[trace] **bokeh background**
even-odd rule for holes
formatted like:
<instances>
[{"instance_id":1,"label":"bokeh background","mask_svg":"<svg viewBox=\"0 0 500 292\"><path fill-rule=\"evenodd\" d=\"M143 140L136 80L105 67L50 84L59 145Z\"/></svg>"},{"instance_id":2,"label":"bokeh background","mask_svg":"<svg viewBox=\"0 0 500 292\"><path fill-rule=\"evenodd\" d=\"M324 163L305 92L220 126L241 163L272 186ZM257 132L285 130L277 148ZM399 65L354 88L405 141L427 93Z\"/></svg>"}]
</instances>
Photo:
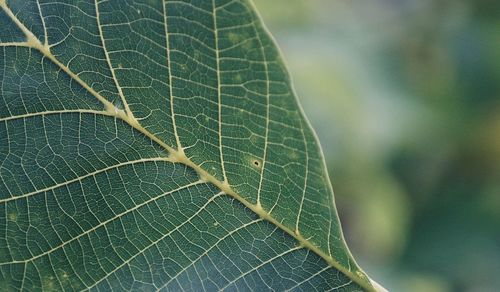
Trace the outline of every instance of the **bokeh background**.
<instances>
[{"instance_id":1,"label":"bokeh background","mask_svg":"<svg viewBox=\"0 0 500 292\"><path fill-rule=\"evenodd\" d=\"M500 2L483 0L364 0L356 1L332 0L256 0L256 5L284 53L300 100L321 141L334 187L337 205L348 243L359 264L375 279L391 291L500 291Z\"/></svg>"}]
</instances>

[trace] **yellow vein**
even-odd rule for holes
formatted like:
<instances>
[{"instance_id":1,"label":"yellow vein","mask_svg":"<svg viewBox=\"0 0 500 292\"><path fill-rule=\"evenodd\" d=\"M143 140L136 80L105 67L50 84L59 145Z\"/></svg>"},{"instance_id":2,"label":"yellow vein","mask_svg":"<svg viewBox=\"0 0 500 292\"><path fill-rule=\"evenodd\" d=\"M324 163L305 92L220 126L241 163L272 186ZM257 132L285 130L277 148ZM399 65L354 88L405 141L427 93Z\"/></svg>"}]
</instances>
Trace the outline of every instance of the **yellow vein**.
<instances>
[{"instance_id":1,"label":"yellow vein","mask_svg":"<svg viewBox=\"0 0 500 292\"><path fill-rule=\"evenodd\" d=\"M177 151L183 154L183 150L177 130L177 127L175 117L174 102L175 98L173 92L173 81L171 68L172 64L171 65L170 50L170 40L168 31L167 16L167 3L165 0L162 4L164 20L164 27L166 39L166 52L167 64L169 79L169 90L170 106L172 122L173 129L176 142Z\"/></svg>"},{"instance_id":2,"label":"yellow vein","mask_svg":"<svg viewBox=\"0 0 500 292\"><path fill-rule=\"evenodd\" d=\"M115 115L110 113L106 111L101 111L89 109L71 109L67 110L66 109L62 110L58 110L39 112L29 113L18 115L1 118L0 117L0 122L4 122L6 121L18 119L22 119L32 117L48 115L59 114L75 113L86 114L92 114L99 115L110 116L114 117Z\"/></svg>"},{"instance_id":3,"label":"yellow vein","mask_svg":"<svg viewBox=\"0 0 500 292\"><path fill-rule=\"evenodd\" d=\"M384 288L377 284L377 288L374 288L372 283L377 283L366 276L366 274L360 269L355 273L343 266L332 257L329 251L327 255L321 250L313 246L311 250L327 261L332 266L356 282L367 291L385 291ZM285 71L289 72L285 62L283 60L283 54L273 36L269 31L262 18L253 0L249 0L248 2L251 6L264 32L269 38L276 49L278 54L277 61L285 67ZM328 174L323 151L321 147L317 147L320 155L321 161L323 161L323 172L326 176L327 188L329 192L331 200L331 205L329 206L335 210L335 205L332 186ZM309 128L313 129L309 121L305 115L304 111L298 99L291 77L287 75L291 92L295 98L295 102L304 120ZM345 238L340 228L339 230L341 239L344 244L344 248L347 252L351 260L355 263L355 261L350 251L345 244ZM308 243L311 243L300 235L295 235L285 230L288 233L294 237L300 242L304 241ZM319 141L316 132L311 131L314 141ZM341 223L337 213L335 213L337 222Z\"/></svg>"},{"instance_id":4,"label":"yellow vein","mask_svg":"<svg viewBox=\"0 0 500 292\"><path fill-rule=\"evenodd\" d=\"M216 60L217 87L218 109L218 134L220 159L221 163L221 167L223 178L223 183L230 185L229 184L225 169L225 165L223 157L222 138L222 115L221 111L222 111L221 91L220 68L220 60L218 44L219 40L217 22L217 12L215 2L215 0L212 0L212 11L214 35L214 41Z\"/></svg>"},{"instance_id":5,"label":"yellow vein","mask_svg":"<svg viewBox=\"0 0 500 292\"><path fill-rule=\"evenodd\" d=\"M100 17L98 0L94 0L95 8L97 25L101 42L103 47L104 54L114 82L117 89L125 110L126 115L131 119L136 121L138 123L130 109L121 87L117 78L116 77L115 70L112 65L110 57L107 49L103 31L102 26L100 22Z\"/></svg>"},{"instance_id":6,"label":"yellow vein","mask_svg":"<svg viewBox=\"0 0 500 292\"><path fill-rule=\"evenodd\" d=\"M293 286L285 290L286 292L291 291L292 291L296 288L300 286L304 283L308 282L315 277L319 275L325 271L332 268L332 267L327 265L326 267L313 274L309 277L300 282L297 283Z\"/></svg>"},{"instance_id":7,"label":"yellow vein","mask_svg":"<svg viewBox=\"0 0 500 292\"><path fill-rule=\"evenodd\" d=\"M166 192L159 195L151 198L121 213L116 215L81 233L67 241L59 245L54 247L49 250L25 260L15 261L11 261L6 264L21 263L25 263L30 262L36 259L51 253L86 235L111 222L122 217L127 214L132 212L144 206L174 193L194 186L205 182L199 180L177 188ZM3 262L0 266L4 264Z\"/></svg>"},{"instance_id":8,"label":"yellow vein","mask_svg":"<svg viewBox=\"0 0 500 292\"><path fill-rule=\"evenodd\" d=\"M299 223L301 216L303 208L305 196L306 194L307 184L309 173L308 174L309 160L307 142L304 132L304 130L301 118L299 118L300 126L301 133L303 138L305 150L305 172L304 177L303 192L301 198L298 214L297 214L295 231L298 235L300 233L299 228ZM331 254L330 252L329 250L329 254Z\"/></svg>"},{"instance_id":9,"label":"yellow vein","mask_svg":"<svg viewBox=\"0 0 500 292\"><path fill-rule=\"evenodd\" d=\"M204 211L209 204L213 202L216 198L220 197L223 193L218 193L212 197L191 216L182 223L159 238L151 243L116 267L112 271L95 283L89 287L86 287L89 289L93 288L108 277L113 274L121 268L131 262L135 258L143 253L150 248L156 245L161 241L169 236L174 232L178 230L183 226L188 223L194 218L199 215L203 211Z\"/></svg>"},{"instance_id":10,"label":"yellow vein","mask_svg":"<svg viewBox=\"0 0 500 292\"><path fill-rule=\"evenodd\" d=\"M270 100L270 83L268 69L268 64L266 54L259 34L256 28L254 23L252 23L252 27L256 35L257 40L260 45L261 54L262 54L265 71L266 81L266 120L264 142L263 159L260 171L260 176L258 189L257 194L257 205L261 206L260 198L261 194L264 174L267 158L268 139L269 133L269 122ZM268 212L270 213L273 211L271 210Z\"/></svg>"},{"instance_id":11,"label":"yellow vein","mask_svg":"<svg viewBox=\"0 0 500 292\"><path fill-rule=\"evenodd\" d=\"M23 32L27 38L27 42L28 46L38 50L46 57L56 64L58 66L67 74L79 83L83 87L97 98L104 105L105 109L111 113L115 113L115 116L125 116L125 113L119 112L116 111L114 105L102 96L92 88L78 76L74 73L67 67L63 64L50 52L50 48L42 44L34 35L30 30L26 28L12 12L8 6L4 3L0 2L0 7L2 7L6 13L16 24Z\"/></svg>"},{"instance_id":12,"label":"yellow vein","mask_svg":"<svg viewBox=\"0 0 500 292\"><path fill-rule=\"evenodd\" d=\"M22 281L21 284L20 291L25 291L24 286L25 281L26 277L27 266L28 265L24 264L23 271Z\"/></svg>"},{"instance_id":13,"label":"yellow vein","mask_svg":"<svg viewBox=\"0 0 500 292\"><path fill-rule=\"evenodd\" d=\"M48 46L48 35L46 26L44 18L41 7L39 0L36 1L38 9L40 13L40 16L44 32L44 46Z\"/></svg>"},{"instance_id":14,"label":"yellow vein","mask_svg":"<svg viewBox=\"0 0 500 292\"><path fill-rule=\"evenodd\" d=\"M80 181L88 177L94 176L101 173L127 165L137 164L143 162L164 161L171 162L170 158L162 157L155 157L153 158L146 158L130 161L120 163L103 168L86 174L64 182L52 185L52 186L37 190L24 194L15 196L5 199L0 199L0 203L4 203L15 200L28 197L34 195L38 193L46 192L75 182Z\"/></svg>"},{"instance_id":15,"label":"yellow vein","mask_svg":"<svg viewBox=\"0 0 500 292\"><path fill-rule=\"evenodd\" d=\"M32 47L32 45L27 42L3 42L5 43L0 43L0 47Z\"/></svg>"},{"instance_id":16,"label":"yellow vein","mask_svg":"<svg viewBox=\"0 0 500 292\"><path fill-rule=\"evenodd\" d=\"M236 233L243 229L247 228L249 226L259 222L262 222L264 220L259 218L259 219L252 221L251 221L240 226L229 232L214 243L205 251L201 254L188 265L181 270L167 282L161 287L157 289L157 292L161 290L174 280L180 275L188 269L196 264L201 259L205 256L212 250L217 247L218 247L218 244L222 242L227 238L232 236Z\"/></svg>"},{"instance_id":17,"label":"yellow vein","mask_svg":"<svg viewBox=\"0 0 500 292\"><path fill-rule=\"evenodd\" d=\"M268 264L272 264L273 261L282 257L285 256L285 255L303 248L302 246L297 246L293 248L292 248L273 257L265 261L244 273L243 273L239 276L233 280L231 281L222 288L219 290L222 291L224 290L232 284L235 284L237 281L251 273Z\"/></svg>"}]
</instances>

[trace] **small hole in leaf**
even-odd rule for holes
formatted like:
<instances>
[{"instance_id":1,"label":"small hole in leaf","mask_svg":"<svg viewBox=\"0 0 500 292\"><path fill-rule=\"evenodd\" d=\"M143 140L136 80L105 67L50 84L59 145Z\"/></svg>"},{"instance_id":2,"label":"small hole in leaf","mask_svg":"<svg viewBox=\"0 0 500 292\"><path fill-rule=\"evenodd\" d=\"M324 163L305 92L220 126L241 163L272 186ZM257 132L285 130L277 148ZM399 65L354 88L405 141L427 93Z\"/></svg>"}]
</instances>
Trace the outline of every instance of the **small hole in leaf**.
<instances>
[{"instance_id":1,"label":"small hole in leaf","mask_svg":"<svg viewBox=\"0 0 500 292\"><path fill-rule=\"evenodd\" d=\"M253 160L253 165L256 167L260 167L261 165L260 161L256 160Z\"/></svg>"}]
</instances>

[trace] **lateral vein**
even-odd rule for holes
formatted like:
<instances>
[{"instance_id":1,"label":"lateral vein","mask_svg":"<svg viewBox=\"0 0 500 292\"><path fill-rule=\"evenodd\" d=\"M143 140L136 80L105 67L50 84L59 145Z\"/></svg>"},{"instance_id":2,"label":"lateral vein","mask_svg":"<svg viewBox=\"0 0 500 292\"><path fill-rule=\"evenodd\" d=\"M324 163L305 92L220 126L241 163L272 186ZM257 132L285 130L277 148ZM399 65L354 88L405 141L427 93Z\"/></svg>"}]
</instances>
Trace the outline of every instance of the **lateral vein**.
<instances>
[{"instance_id":1,"label":"lateral vein","mask_svg":"<svg viewBox=\"0 0 500 292\"><path fill-rule=\"evenodd\" d=\"M115 116L106 111L101 111L89 109L70 109L66 110L64 109L62 110L57 110L40 112L28 113L19 115L11 116L0 118L0 122L3 122L13 120L39 116L56 114L77 113L87 113L99 115L111 116Z\"/></svg>"},{"instance_id":2,"label":"lateral vein","mask_svg":"<svg viewBox=\"0 0 500 292\"><path fill-rule=\"evenodd\" d=\"M52 186L37 190L27 193L21 195L13 196L9 198L0 200L0 204L19 199L24 198L40 193L48 191L70 184L74 182L80 181L88 177L94 176L100 173L105 172L109 170L118 168L122 166L135 164L143 162L161 161L165 161L172 162L168 158L164 157L156 157L152 158L147 158L130 161L125 162L113 165L97 170L75 178L61 183L56 184Z\"/></svg>"},{"instance_id":3,"label":"lateral vein","mask_svg":"<svg viewBox=\"0 0 500 292\"><path fill-rule=\"evenodd\" d=\"M169 79L169 83L170 105L172 123L174 134L176 141L177 152L178 151L183 153L183 150L177 130L175 115L174 104L175 98L173 92L173 81L171 68L172 64L171 65L170 50L170 41L168 29L167 18L167 2L162 0L162 4L164 20L164 27L166 39L166 52L167 64Z\"/></svg>"},{"instance_id":4,"label":"lateral vein","mask_svg":"<svg viewBox=\"0 0 500 292\"><path fill-rule=\"evenodd\" d=\"M98 0L95 0L95 8L97 25L101 42L105 57L112 76L113 81L116 87L120 97L126 113L127 117L133 120L138 123L137 119L134 117L133 113L130 109L127 101L125 97L122 89L117 78L116 77L115 70L112 65L110 57L107 49L102 27L100 20L99 5Z\"/></svg>"},{"instance_id":5,"label":"lateral vein","mask_svg":"<svg viewBox=\"0 0 500 292\"><path fill-rule=\"evenodd\" d=\"M225 168L222 149L222 115L221 110L222 112L221 90L220 65L220 60L218 44L219 40L218 32L217 19L217 12L215 2L215 0L212 0L212 9L213 9L212 13L214 29L214 41L216 60L217 89L218 107L218 132L219 148L221 167L223 179L223 183L230 185L229 184L226 173Z\"/></svg>"},{"instance_id":6,"label":"lateral vein","mask_svg":"<svg viewBox=\"0 0 500 292\"><path fill-rule=\"evenodd\" d=\"M83 236L88 234L94 231L103 226L105 226L109 223L121 217L142 207L161 198L187 188L203 183L202 181L196 181L161 194L157 196L151 198L113 217L106 220L78 235L65 242L64 242L59 245L54 247L49 250L25 260L17 261L12 261L7 264L18 263L24 263L31 262L36 259L51 253L82 237Z\"/></svg>"}]
</instances>

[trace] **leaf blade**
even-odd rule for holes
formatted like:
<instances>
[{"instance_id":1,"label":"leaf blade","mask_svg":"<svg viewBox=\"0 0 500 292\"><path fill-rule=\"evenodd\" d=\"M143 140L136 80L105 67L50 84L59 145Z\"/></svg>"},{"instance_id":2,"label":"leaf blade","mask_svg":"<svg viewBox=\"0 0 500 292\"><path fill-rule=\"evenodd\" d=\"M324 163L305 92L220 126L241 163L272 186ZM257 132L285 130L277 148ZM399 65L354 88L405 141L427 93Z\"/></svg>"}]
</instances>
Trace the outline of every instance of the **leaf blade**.
<instances>
[{"instance_id":1,"label":"leaf blade","mask_svg":"<svg viewBox=\"0 0 500 292\"><path fill-rule=\"evenodd\" d=\"M142 5L135 6L129 5L130 12L126 13L114 6L104 7L111 4L124 4L120 2L95 3L94 10L87 7L70 7L68 11L55 9L40 5L40 13L47 12L58 14L63 17L65 13L72 16L68 21L78 20L68 29L66 38L51 38L51 34L60 23L48 21L47 14L41 16L48 43L39 40L26 28L34 25L23 25L11 12L10 16L24 32L27 39L26 47L17 46L14 50L37 50L43 55L38 64L48 59L67 75L70 90L85 91L102 102L102 108L91 110L100 112L102 121L98 123L86 115L90 114L91 109L79 109L80 103L75 106L66 99L59 103L58 110L72 114L78 114L74 111L87 111L78 113L79 121L85 116L87 123L85 127L75 123L63 122L61 117L54 120L50 119L58 113L43 116L41 120L35 120L34 115L53 101L42 100L37 107L31 111L25 107L19 118L14 119L10 111L2 111L6 125L18 119L31 121L33 129L42 126L45 136L59 139L33 146L24 140L18 140L28 151L43 157L42 161L48 165L66 166L68 173L74 172L79 167L82 172L88 171L86 178L92 176L92 172L78 164L68 166L66 160L86 146L82 141L90 141L91 148L98 148L97 144L101 139L84 132L93 129L94 133L102 132L113 139L104 144L102 153L107 154L111 153L108 158L112 160L116 156L126 160L130 158L136 147L153 147L158 158L175 170L175 165L182 164L199 177L200 182L213 191L196 192L190 188L189 196L208 199L204 205L196 205L198 212L204 212L205 208L216 208L215 200L220 205L229 205L233 207L211 212L203 216L204 220L199 222L191 228L191 232L201 226L208 229L187 241L197 243L192 245L185 242L185 246L190 246L194 251L178 249L186 253L177 260L185 262L188 269L197 257L201 259L200 254L209 249L208 243L214 244L236 231L226 230L226 235L220 234L216 236L216 231L204 225L202 221L209 221L213 219L219 224L228 213L239 218L235 210L241 213L253 211L253 219L246 223L267 230L261 238L252 239L264 241L269 237L273 239L282 238L285 243L266 243L262 248L273 249L261 257L243 272L238 265L233 268L241 273L233 276L232 280L218 270L224 263L214 264L211 272L218 272L228 283L220 283L212 288L231 287L252 287L246 281L257 273L259 277L254 279L253 285L263 284L269 289L273 279L264 279L261 274L265 269L269 274L275 269L272 263L269 270L268 264L277 260L281 261L287 254L295 257L308 258L307 262L323 260L322 265L317 264L314 268L306 269L298 263L293 267L301 271L296 277L306 279L307 286L322 273L326 274L334 271L336 275L345 274L342 281L323 279L326 287L360 287L351 280L358 281L360 285L370 289L371 285L352 259L343 240L333 202L333 197L319 146L313 132L304 117L297 103L285 68L272 40L262 25L252 6L246 2L230 1L226 3L214 2L209 6L203 1L197 6L176 1L166 1L161 8ZM6 265L17 265L25 260L21 255L31 254L35 251L46 251L42 255L25 261L23 274L28 273L33 279L38 278L38 284L45 289L71 287L98 287L106 289L120 281L126 282L138 276L146 277L144 281L137 281L129 284L128 288L136 287L145 281L155 283L150 288L158 286L169 289L175 279L176 285L189 284L186 279L179 282L180 272L165 273L162 277L169 276L169 280L157 278L155 282L152 270L148 276L134 271L131 261L144 268L152 266L143 263L149 263L143 254L157 248L166 239L165 234L171 234L181 227L180 225L167 232L164 226L153 227L149 222L155 221L155 217L148 213L134 212L143 206L129 196L133 204L123 208L130 210L141 223L132 223L119 217L119 222L133 229L136 225L137 234L124 236L123 242L115 241L113 235L119 231L108 233L106 225L109 219L101 218L95 222L91 233L80 230L81 234L88 235L87 250L94 246L102 246L101 239L105 242L104 246L111 246L106 253L94 253L89 257L97 261L104 261L97 275L84 277L85 271L81 276L76 269L70 278L68 270L58 273L57 268L86 265L77 259L84 256L68 248L55 249L63 255L70 250L76 255L75 263L66 255L64 261L58 265L48 264L54 269L45 271L45 276L40 272L41 266L53 261L52 250L58 246L57 240L61 238L62 231L56 231L52 224L48 206L46 214L41 210L34 214L42 214L39 222L49 222L49 229L45 233L35 232L28 236L29 231L17 230L3 239L6 243L13 242L23 234L28 238L43 238L45 234L49 240L42 241L42 247L25 244L28 248L14 256L8 248L3 251L12 258L13 262L5 261ZM148 62L147 58L137 61L118 49L120 45L120 39L123 52L140 52L136 44L135 51L130 48L126 50L124 43L131 30L123 29L124 23L118 25L116 13L129 16L136 12L139 22L145 21L165 33L164 39L154 34L154 28L151 35L157 38L157 48L165 51L164 55L152 53L148 46L146 57L155 56L165 65L160 67L160 62ZM121 183L124 191L131 186L125 186L123 175L117 172L112 175L102 187L97 180L84 184L78 179L71 178L53 167L38 184L53 184L56 190L59 186L58 179L71 185L76 182L84 187L90 184L98 187L88 192L99 195L95 200L105 200L110 197L119 196L114 205L106 201L107 210L105 214L114 214L120 210L119 202L128 198L121 197L111 185L113 183ZM193 50L180 46L188 34L200 33L204 30L208 36L213 35L213 58L202 57L203 38L193 42L201 49ZM92 10L95 15L93 28L95 37L90 39L96 43L96 48L83 48L77 44L83 42L76 37L84 32L75 32L74 28L79 29L77 24L92 19ZM9 177L2 175L2 185L11 184L4 188L10 193L14 186L28 182L32 183L33 175L14 174ZM11 149L10 132L28 133L32 134L33 130L27 132L26 124L21 131L15 126L5 126L4 131L9 139L2 141L2 149ZM79 137L73 144L77 145L76 150L52 150L53 146L72 137ZM140 186L148 179L146 174L139 175L135 168L128 172ZM288 282L278 274L282 288L301 287L300 280ZM244 242L253 238L248 236L238 242L240 251L238 262L243 263L245 259L239 258L246 252L243 248L250 248ZM153 193L151 185L159 185L159 180L144 186L147 191L141 189L134 191L145 195ZM45 146L50 147L51 155L64 157L58 162L53 162L55 158L47 159L47 154L39 154L46 150ZM129 245L131 250L135 250L136 254L127 259L126 251L116 252L124 245ZM168 27L185 31L177 41L173 35L169 35ZM35 201L31 202L29 196L11 197L24 202L26 206L36 205ZM83 189L67 191L67 197L77 197L83 193ZM288 259L284 264L280 264L281 269L288 270L293 259ZM4 56L14 56L13 52L6 47L2 47ZM176 255L164 254L160 252L158 256L165 259L174 259ZM140 229L150 230L152 237L136 235L144 232ZM67 237L66 241L80 243L80 237ZM89 52L85 49L100 53L100 57L92 59ZM44 79L43 84L50 88L61 82L48 82ZM17 219L17 213L3 215L5 219ZM176 236L178 242L182 242L188 231ZM137 241L150 242L141 248L134 248L134 244L141 246ZM118 126L129 126L129 131L121 130L118 136ZM213 77L209 77L205 74L200 74L212 68ZM187 26L181 23L193 15L193 19ZM198 279L201 287L207 289L201 275ZM163 15L162 29L159 22L152 21L153 16L160 20ZM4 157L2 162L12 162L16 158ZM105 76L102 84L95 83L99 76ZM175 12L179 12L178 18L172 18L169 26L168 18L173 16ZM173 176L174 170L164 171L165 176ZM212 236L211 241L202 237L206 232ZM200 220L195 211L190 220ZM46 198L52 189L43 188ZM32 73L25 73L14 78L24 78ZM90 207L87 216L96 217ZM47 75L46 69L43 67L37 71ZM89 166L103 158L93 158ZM20 165L33 167L21 159ZM150 174L154 174L158 178L158 171L150 170ZM45 119L55 128L45 126ZM173 180L171 184L183 185L179 181ZM80 280L72 284L67 278ZM58 136L53 133L54 129L60 129ZM3 3L2 10L9 11L7 6ZM22 95L23 88L18 95L12 94L14 98ZM204 12L212 17L200 17ZM212 32L207 28L212 20ZM274 226L273 230L268 230L264 226ZM67 48L84 51L76 53ZM12 84L16 82L11 80L2 84ZM192 208L188 203L182 210ZM75 59L80 54L84 56L81 60ZM17 224L16 220L14 225L7 225L6 230ZM127 18L128 25L135 23ZM169 202L166 206L175 205L175 202ZM165 106L165 96L170 100ZM80 204L89 205L84 199ZM43 3L50 7L55 3ZM284 251L273 250L285 247ZM167 265L163 265L164 269L172 268ZM199 114L204 115L202 119L197 118ZM130 66L123 66L127 60ZM40 90L44 97L47 92ZM203 64L200 60L206 60L207 64ZM175 222L173 218L165 222ZM24 152L17 155L23 158ZM56 198L55 192L49 194ZM191 9L189 13L185 12L187 8ZM11 203L5 200L5 206ZM279 235L273 232L279 229ZM21 286L25 286L24 277ZM2 93L2 100L7 100ZM200 100L205 103L200 107ZM62 207L60 212L67 212ZM102 226L105 231L98 231ZM310 259L310 252L315 259ZM5 70L8 65L2 64ZM87 68L98 68L91 71ZM79 96L73 99L80 101ZM180 217L186 214L177 213ZM246 226L240 218L242 226ZM157 227L164 230L158 232ZM77 60L73 65L71 60ZM212 257L211 262L217 261ZM11 171L12 166L6 169ZM108 16L104 11L110 12ZM234 25L236 18L238 23ZM149 82L149 86L143 86ZM163 252L169 248L165 247ZM100 280L90 280L96 278Z\"/></svg>"}]
</instances>

